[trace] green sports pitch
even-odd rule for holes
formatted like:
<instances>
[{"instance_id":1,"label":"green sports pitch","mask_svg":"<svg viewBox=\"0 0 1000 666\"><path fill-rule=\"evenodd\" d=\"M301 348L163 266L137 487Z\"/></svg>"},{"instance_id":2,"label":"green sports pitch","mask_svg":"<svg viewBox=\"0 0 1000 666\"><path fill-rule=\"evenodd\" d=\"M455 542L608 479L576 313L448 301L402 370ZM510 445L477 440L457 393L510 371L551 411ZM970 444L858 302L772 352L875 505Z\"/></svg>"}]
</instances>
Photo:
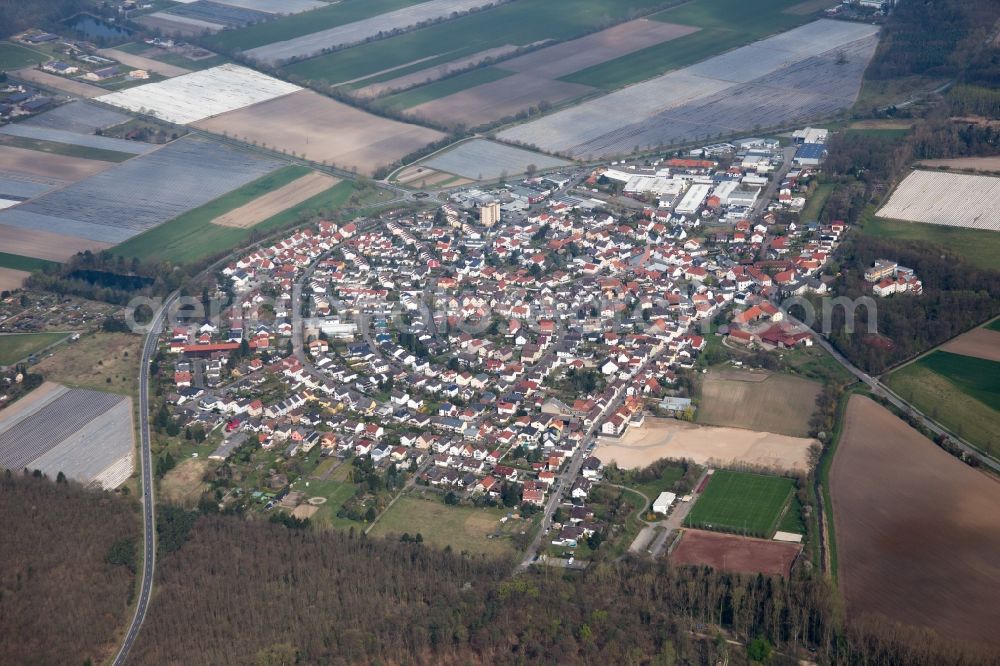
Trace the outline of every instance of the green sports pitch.
<instances>
[{"instance_id":1,"label":"green sports pitch","mask_svg":"<svg viewBox=\"0 0 1000 666\"><path fill-rule=\"evenodd\" d=\"M723 470L717 470L712 476L704 492L698 500L684 522L687 527L707 529L759 537L770 537L774 532L779 520L795 489L795 481L789 478Z\"/></svg>"}]
</instances>

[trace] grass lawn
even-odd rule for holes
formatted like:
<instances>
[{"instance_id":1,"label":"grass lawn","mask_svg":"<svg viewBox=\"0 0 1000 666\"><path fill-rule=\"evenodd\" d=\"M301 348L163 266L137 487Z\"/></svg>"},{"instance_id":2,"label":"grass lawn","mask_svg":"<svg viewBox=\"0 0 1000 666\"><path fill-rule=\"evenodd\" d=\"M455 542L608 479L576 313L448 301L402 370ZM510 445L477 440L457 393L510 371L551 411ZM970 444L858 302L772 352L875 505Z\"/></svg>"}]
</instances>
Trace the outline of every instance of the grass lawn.
<instances>
[{"instance_id":1,"label":"grass lawn","mask_svg":"<svg viewBox=\"0 0 1000 666\"><path fill-rule=\"evenodd\" d=\"M993 270L1000 270L1000 233L992 231L881 219L866 214L863 225L863 233L875 237L926 242L943 247L960 255L977 267Z\"/></svg>"},{"instance_id":2,"label":"grass lawn","mask_svg":"<svg viewBox=\"0 0 1000 666\"><path fill-rule=\"evenodd\" d=\"M887 379L887 384L896 392L923 412L955 433L995 457L1000 455L1000 432L995 425L1000 419L1000 412L979 399L971 399L965 387L981 394L990 383L995 385L997 377L964 376L965 388L932 368L955 373L959 367L946 359L929 361L938 354L955 355L942 352L936 352L924 358L892 372ZM985 363L990 361L961 357ZM1000 365L992 361L994 367ZM988 366L980 366L984 371ZM993 403L998 397L994 394Z\"/></svg>"},{"instance_id":3,"label":"grass lawn","mask_svg":"<svg viewBox=\"0 0 1000 666\"><path fill-rule=\"evenodd\" d=\"M989 323L985 325L985 328L996 331L1000 331L1000 318L998 318Z\"/></svg>"},{"instance_id":4,"label":"grass lawn","mask_svg":"<svg viewBox=\"0 0 1000 666\"><path fill-rule=\"evenodd\" d=\"M182 263L195 262L227 251L250 237L253 232L264 233L271 232L323 211L332 210L344 205L354 188L352 181L343 181L331 188L250 228L242 229L211 224L211 220L227 212L239 207L308 173L310 169L296 165L280 169L162 225L149 230L113 248L114 252L129 258L156 259Z\"/></svg>"},{"instance_id":5,"label":"grass lawn","mask_svg":"<svg viewBox=\"0 0 1000 666\"><path fill-rule=\"evenodd\" d=\"M777 529L780 531L789 532L797 534L806 534L806 526L802 519L802 515L801 511L802 507L797 495L793 494L787 510L781 520Z\"/></svg>"},{"instance_id":6,"label":"grass lawn","mask_svg":"<svg viewBox=\"0 0 1000 666\"><path fill-rule=\"evenodd\" d=\"M821 347L817 344L810 347L803 347L793 350L788 350L781 352L781 358L791 369L805 376L822 381L833 380L840 384L849 384L856 381L856 377Z\"/></svg>"},{"instance_id":7,"label":"grass lawn","mask_svg":"<svg viewBox=\"0 0 1000 666\"><path fill-rule=\"evenodd\" d=\"M818 220L828 198L835 188L834 183L821 183L815 190L808 199L805 207L801 212L800 219L805 222L815 221Z\"/></svg>"},{"instance_id":8,"label":"grass lawn","mask_svg":"<svg viewBox=\"0 0 1000 666\"><path fill-rule=\"evenodd\" d=\"M644 493L653 503L661 492L671 490L675 483L683 477L683 468L678 465L670 465L665 467L659 479L649 481L623 484L629 487Z\"/></svg>"},{"instance_id":9,"label":"grass lawn","mask_svg":"<svg viewBox=\"0 0 1000 666\"><path fill-rule=\"evenodd\" d=\"M303 61L286 67L290 73L318 82L337 84L378 73L393 67L408 65L421 58L434 58L420 65L426 67L508 44L525 45L544 40L562 41L582 36L610 23L623 21L635 15L653 11L664 4L663 0L622 0L612 3L601 0L519 0L459 18Z\"/></svg>"},{"instance_id":10,"label":"grass lawn","mask_svg":"<svg viewBox=\"0 0 1000 666\"><path fill-rule=\"evenodd\" d=\"M700 496L685 521L685 526L769 538L775 530L782 511L794 493L795 483L789 478L722 470L716 470L709 482L704 493Z\"/></svg>"},{"instance_id":11,"label":"grass lawn","mask_svg":"<svg viewBox=\"0 0 1000 666\"><path fill-rule=\"evenodd\" d=\"M41 259L19 255L0 252L0 267L28 271L32 271L41 270L50 267L54 267L59 265L58 263Z\"/></svg>"},{"instance_id":12,"label":"grass lawn","mask_svg":"<svg viewBox=\"0 0 1000 666\"><path fill-rule=\"evenodd\" d=\"M486 537L498 530L500 518L509 512L504 509L446 505L438 499L422 499L408 494L400 498L386 514L376 523L370 535L376 536L401 535L408 532L411 536L421 534L425 542L441 548L449 546L456 552L464 551L502 557L510 557L516 552L509 539L490 539Z\"/></svg>"},{"instance_id":13,"label":"grass lawn","mask_svg":"<svg viewBox=\"0 0 1000 666\"><path fill-rule=\"evenodd\" d=\"M0 335L0 365L11 365L42 349L67 337L70 334L55 332Z\"/></svg>"},{"instance_id":14,"label":"grass lawn","mask_svg":"<svg viewBox=\"0 0 1000 666\"><path fill-rule=\"evenodd\" d=\"M741 0L694 0L680 6L654 14L651 18L667 22L699 27L701 30L571 74L561 80L604 88L609 90L647 79L672 70L691 65L707 58L750 43L772 34L793 28L812 20L812 16L781 13L787 8L798 4L798 0L756 0L752 3Z\"/></svg>"},{"instance_id":15,"label":"grass lawn","mask_svg":"<svg viewBox=\"0 0 1000 666\"><path fill-rule=\"evenodd\" d=\"M132 154L109 150L16 136L4 135L0 139L0 145L5 145L13 147L65 156L116 163L122 162L136 156Z\"/></svg>"},{"instance_id":16,"label":"grass lawn","mask_svg":"<svg viewBox=\"0 0 1000 666\"><path fill-rule=\"evenodd\" d=\"M208 38L205 43L218 48L246 50L274 42L287 40L397 10L427 0L343 0L325 7L264 22L239 29L222 31Z\"/></svg>"},{"instance_id":17,"label":"grass lawn","mask_svg":"<svg viewBox=\"0 0 1000 666\"><path fill-rule=\"evenodd\" d=\"M19 45L3 41L0 45L0 70L9 70L18 69L45 62L49 60L47 55Z\"/></svg>"},{"instance_id":18,"label":"grass lawn","mask_svg":"<svg viewBox=\"0 0 1000 666\"><path fill-rule=\"evenodd\" d=\"M379 107L390 110L402 110L480 85L511 76L514 73L491 67L474 70L383 98L378 103Z\"/></svg>"},{"instance_id":19,"label":"grass lawn","mask_svg":"<svg viewBox=\"0 0 1000 666\"><path fill-rule=\"evenodd\" d=\"M312 521L321 526L339 529L348 529L352 526L361 529L365 526L361 523L337 516L338 512L345 502L351 499L357 493L357 486L348 482L333 480L322 481L311 479L303 479L293 484L293 490L305 492L307 497L323 497L327 500L312 517Z\"/></svg>"}]
</instances>

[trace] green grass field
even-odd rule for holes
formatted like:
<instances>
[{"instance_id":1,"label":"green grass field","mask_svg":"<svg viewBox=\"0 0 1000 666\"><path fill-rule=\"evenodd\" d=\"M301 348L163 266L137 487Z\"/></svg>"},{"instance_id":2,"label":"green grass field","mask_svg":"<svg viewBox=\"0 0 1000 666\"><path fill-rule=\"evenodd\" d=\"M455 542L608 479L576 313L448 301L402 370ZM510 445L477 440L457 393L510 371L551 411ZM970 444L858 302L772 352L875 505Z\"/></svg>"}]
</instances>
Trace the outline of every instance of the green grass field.
<instances>
[{"instance_id":1,"label":"green grass field","mask_svg":"<svg viewBox=\"0 0 1000 666\"><path fill-rule=\"evenodd\" d=\"M207 44L217 48L246 50L272 43L291 39L407 7L426 0L343 0L329 6L248 26L242 29L221 31L207 40Z\"/></svg>"},{"instance_id":2,"label":"green grass field","mask_svg":"<svg viewBox=\"0 0 1000 666\"><path fill-rule=\"evenodd\" d=\"M1000 380L1000 363L942 352L936 352L891 373L886 383L903 398L959 436L994 456L1000 456L1000 431L996 426L1000 418L1000 412L996 407L1000 401L1000 389L997 385ZM950 357L972 361L956 360Z\"/></svg>"},{"instance_id":3,"label":"green grass field","mask_svg":"<svg viewBox=\"0 0 1000 666\"><path fill-rule=\"evenodd\" d=\"M300 166L288 166L261 178L164 224L149 230L115 247L112 251L129 258L165 260L177 263L191 263L223 252L248 239L253 232L264 233L289 225L312 214L338 208L346 202L354 187L352 181L343 181L332 188L250 228L245 229L213 225L210 221L227 212L239 207L308 173L310 169Z\"/></svg>"},{"instance_id":4,"label":"green grass field","mask_svg":"<svg viewBox=\"0 0 1000 666\"><path fill-rule=\"evenodd\" d=\"M581 36L613 22L621 22L634 15L651 12L664 5L663 0L622 0L612 3L596 0L519 0L453 20L300 62L287 67L288 72L318 83L339 84L395 67L408 65L421 58L433 58L420 64L421 68L471 55L489 49L509 44L525 45L544 40L562 41Z\"/></svg>"},{"instance_id":5,"label":"green grass field","mask_svg":"<svg viewBox=\"0 0 1000 666\"><path fill-rule=\"evenodd\" d=\"M996 319L991 322L985 325L985 328L996 331L1000 331L1000 319Z\"/></svg>"},{"instance_id":6,"label":"green grass field","mask_svg":"<svg viewBox=\"0 0 1000 666\"><path fill-rule=\"evenodd\" d=\"M67 337L68 333L50 332L41 333L0 335L0 365L8 365L13 364L42 349Z\"/></svg>"},{"instance_id":7,"label":"green grass field","mask_svg":"<svg viewBox=\"0 0 1000 666\"><path fill-rule=\"evenodd\" d=\"M817 186L815 190L808 199L805 207L801 212L800 219L806 222L818 220L828 198L835 188L834 183L824 183Z\"/></svg>"},{"instance_id":8,"label":"green grass field","mask_svg":"<svg viewBox=\"0 0 1000 666\"><path fill-rule=\"evenodd\" d=\"M993 231L978 230L921 223L915 223L877 218L872 215L865 215L862 233L876 237L927 242L943 247L960 255L977 267L993 270L1000 270L1000 233Z\"/></svg>"},{"instance_id":9,"label":"green grass field","mask_svg":"<svg viewBox=\"0 0 1000 666\"><path fill-rule=\"evenodd\" d=\"M978 400L995 410L1000 410L1000 362L942 351L935 351L916 362L933 372L942 375L961 389L965 394Z\"/></svg>"},{"instance_id":10,"label":"green grass field","mask_svg":"<svg viewBox=\"0 0 1000 666\"><path fill-rule=\"evenodd\" d=\"M812 20L811 16L784 14L784 10L799 3L799 0L756 0L752 3L741 0L694 0L678 7L667 9L650 17L657 20L702 28L697 32L641 50L566 76L562 80L603 88L609 90L647 79L672 70L691 65L707 58L750 43L775 33L793 28Z\"/></svg>"},{"instance_id":11,"label":"green grass field","mask_svg":"<svg viewBox=\"0 0 1000 666\"><path fill-rule=\"evenodd\" d=\"M27 271L31 271L42 270L46 268L58 266L58 263L41 259L19 255L0 252L0 268L6 268Z\"/></svg>"},{"instance_id":12,"label":"green grass field","mask_svg":"<svg viewBox=\"0 0 1000 666\"><path fill-rule=\"evenodd\" d=\"M136 156L128 153L90 147L22 137L4 135L0 140L0 145L3 145L53 154L92 160L119 163Z\"/></svg>"},{"instance_id":13,"label":"green grass field","mask_svg":"<svg viewBox=\"0 0 1000 666\"><path fill-rule=\"evenodd\" d=\"M0 42L0 70L9 70L18 69L46 62L49 58L46 55L25 47L15 44L7 42Z\"/></svg>"},{"instance_id":14,"label":"green grass field","mask_svg":"<svg viewBox=\"0 0 1000 666\"><path fill-rule=\"evenodd\" d=\"M349 482L333 480L322 481L309 479L296 482L292 488L306 493L307 497L323 497L327 500L312 517L312 522L321 526L339 529L348 529L352 526L360 528L362 524L352 520L338 517L337 514L344 503L351 499L357 491L357 486ZM308 482L308 487L304 484Z\"/></svg>"},{"instance_id":15,"label":"green grass field","mask_svg":"<svg viewBox=\"0 0 1000 666\"><path fill-rule=\"evenodd\" d=\"M437 499L422 499L410 495L401 497L393 506L375 525L370 534L376 536L401 535L408 532L411 536L421 534L425 542L441 548L449 546L456 552L467 551L471 553L503 557L510 557L516 552L510 540L505 538L490 539L486 536L498 530L500 518L506 514L507 510L464 506L449 506Z\"/></svg>"},{"instance_id":16,"label":"green grass field","mask_svg":"<svg viewBox=\"0 0 1000 666\"><path fill-rule=\"evenodd\" d=\"M795 482L788 478L722 470L716 470L705 491L698 499L685 521L686 526L768 538L776 529L781 513L794 492Z\"/></svg>"},{"instance_id":17,"label":"green grass field","mask_svg":"<svg viewBox=\"0 0 1000 666\"><path fill-rule=\"evenodd\" d=\"M897 140L902 140L910 133L910 129L879 129L857 128L847 128L846 133L860 135L865 137L882 138Z\"/></svg>"},{"instance_id":18,"label":"green grass field","mask_svg":"<svg viewBox=\"0 0 1000 666\"><path fill-rule=\"evenodd\" d=\"M798 534L806 534L806 526L802 518L802 506L797 496L793 494L788 507L778 526L777 530Z\"/></svg>"},{"instance_id":19,"label":"green grass field","mask_svg":"<svg viewBox=\"0 0 1000 666\"><path fill-rule=\"evenodd\" d=\"M385 109L399 111L480 85L511 76L514 73L495 68L489 67L474 70L425 85L383 98L378 101L378 106Z\"/></svg>"}]
</instances>

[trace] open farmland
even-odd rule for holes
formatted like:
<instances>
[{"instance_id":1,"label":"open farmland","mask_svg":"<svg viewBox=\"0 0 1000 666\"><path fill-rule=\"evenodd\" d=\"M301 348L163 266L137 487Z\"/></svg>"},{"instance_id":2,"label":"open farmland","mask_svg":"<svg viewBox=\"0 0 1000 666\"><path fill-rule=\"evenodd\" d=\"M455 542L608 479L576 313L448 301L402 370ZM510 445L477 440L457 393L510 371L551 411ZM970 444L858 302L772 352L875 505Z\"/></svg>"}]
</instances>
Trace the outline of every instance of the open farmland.
<instances>
[{"instance_id":1,"label":"open farmland","mask_svg":"<svg viewBox=\"0 0 1000 666\"><path fill-rule=\"evenodd\" d=\"M0 224L0 247L7 253L45 260L60 262L65 261L78 252L88 250L95 252L111 247L112 243L100 242L75 236Z\"/></svg>"},{"instance_id":2,"label":"open farmland","mask_svg":"<svg viewBox=\"0 0 1000 666\"><path fill-rule=\"evenodd\" d=\"M966 333L943 345L941 349L947 352L1000 362L1000 331L992 330L986 327L980 327Z\"/></svg>"},{"instance_id":3,"label":"open farmland","mask_svg":"<svg viewBox=\"0 0 1000 666\"><path fill-rule=\"evenodd\" d=\"M772 374L760 380L754 373L712 370L702 383L702 396L697 413L698 422L714 425L738 427L802 437L809 435L809 418L815 410L820 387L817 383L790 375Z\"/></svg>"},{"instance_id":4,"label":"open farmland","mask_svg":"<svg viewBox=\"0 0 1000 666\"><path fill-rule=\"evenodd\" d=\"M512 555L515 551L509 539L488 539L487 535L497 531L505 511L501 509L449 506L437 499L426 500L409 495L400 498L387 513L380 518L371 532L373 536L401 535L406 532L413 536L421 534L425 542L440 548L450 546L456 552L467 551L471 553L498 556Z\"/></svg>"},{"instance_id":5,"label":"open farmland","mask_svg":"<svg viewBox=\"0 0 1000 666\"><path fill-rule=\"evenodd\" d=\"M846 599L848 614L880 613L895 621L932 628L957 640L980 641L1000 645L1000 635L995 630L1000 624L1000 560L995 556L1000 550L1000 484L949 455L868 397L853 396L848 406L845 425L831 470L831 487L839 560L839 581Z\"/></svg>"},{"instance_id":6,"label":"open farmland","mask_svg":"<svg viewBox=\"0 0 1000 666\"><path fill-rule=\"evenodd\" d=\"M280 167L280 162L198 138L184 137L152 152L120 164L111 170L42 196L16 208L0 211L0 224L34 230L44 230L109 243L120 242L177 216Z\"/></svg>"},{"instance_id":7,"label":"open farmland","mask_svg":"<svg viewBox=\"0 0 1000 666\"><path fill-rule=\"evenodd\" d=\"M46 332L42 333L10 334L0 335L0 366L12 365L68 337L70 333L60 332Z\"/></svg>"},{"instance_id":8,"label":"open farmland","mask_svg":"<svg viewBox=\"0 0 1000 666\"><path fill-rule=\"evenodd\" d=\"M238 65L225 64L216 67L102 96L99 101L107 104L146 114L178 124L186 124L252 105L301 90L296 86Z\"/></svg>"},{"instance_id":9,"label":"open farmland","mask_svg":"<svg viewBox=\"0 0 1000 666\"><path fill-rule=\"evenodd\" d=\"M412 152L445 136L441 132L376 116L311 91L300 92L197 123L196 127L217 133L228 132L230 136L302 156L314 162L331 164L348 169L356 168L361 173L371 174L379 167L392 163Z\"/></svg>"},{"instance_id":10,"label":"open farmland","mask_svg":"<svg viewBox=\"0 0 1000 666\"><path fill-rule=\"evenodd\" d=\"M15 470L38 469L53 478L61 471L68 477L85 484L94 483L106 488L115 488L131 476L133 469L133 430L131 400L124 396L87 390L72 390L58 385L46 384L36 390L44 392L39 397L22 405L20 401L0 414L0 468Z\"/></svg>"},{"instance_id":11,"label":"open farmland","mask_svg":"<svg viewBox=\"0 0 1000 666\"><path fill-rule=\"evenodd\" d=\"M615 462L622 468L632 469L643 468L661 458L690 460L701 465L729 465L744 464L783 470L804 471L808 469L808 450L817 440L742 429L697 425L676 420L647 417L642 427L629 429L623 437L617 439L601 438L595 455L606 463Z\"/></svg>"},{"instance_id":12,"label":"open farmland","mask_svg":"<svg viewBox=\"0 0 1000 666\"><path fill-rule=\"evenodd\" d=\"M84 101L76 100L22 121L18 125L49 129L53 129L87 135L92 134L99 129L104 129L127 122L132 118L128 115Z\"/></svg>"},{"instance_id":13,"label":"open farmland","mask_svg":"<svg viewBox=\"0 0 1000 666\"><path fill-rule=\"evenodd\" d=\"M114 165L107 162L60 155L10 146L0 145L0 176L15 179L22 178L31 182L46 183L54 185L63 185L78 181L110 168Z\"/></svg>"},{"instance_id":14,"label":"open farmland","mask_svg":"<svg viewBox=\"0 0 1000 666\"><path fill-rule=\"evenodd\" d=\"M272 43L245 51L245 55L258 61L273 65L295 58L306 58L317 55L327 49L335 49L362 42L378 35L408 28L424 22L448 17L457 12L462 13L478 8L494 4L494 0L430 0L379 15L286 40Z\"/></svg>"},{"instance_id":15,"label":"open farmland","mask_svg":"<svg viewBox=\"0 0 1000 666\"><path fill-rule=\"evenodd\" d=\"M295 14L327 6L327 3L320 0L215 0L216 2L229 6L250 9L273 14Z\"/></svg>"},{"instance_id":16,"label":"open farmland","mask_svg":"<svg viewBox=\"0 0 1000 666\"><path fill-rule=\"evenodd\" d=\"M340 179L318 172L312 172L212 220L212 224L230 227L249 228L336 185Z\"/></svg>"},{"instance_id":17,"label":"open farmland","mask_svg":"<svg viewBox=\"0 0 1000 666\"><path fill-rule=\"evenodd\" d=\"M490 180L498 178L505 174L512 176L526 171L529 165L533 165L539 170L558 168L570 164L564 160L482 139L473 139L440 153L420 163L421 165L473 180Z\"/></svg>"},{"instance_id":18,"label":"open farmland","mask_svg":"<svg viewBox=\"0 0 1000 666\"><path fill-rule=\"evenodd\" d=\"M795 490L795 482L790 478L721 470L716 470L711 476L707 486L685 519L686 526L767 538L772 536Z\"/></svg>"},{"instance_id":19,"label":"open farmland","mask_svg":"<svg viewBox=\"0 0 1000 666\"><path fill-rule=\"evenodd\" d=\"M172 20L191 20L202 21L225 28L237 28L266 20L270 17L268 13L242 7L237 7L215 2L207 2L203 0L194 1L173 6L161 12L157 12L155 16Z\"/></svg>"},{"instance_id":20,"label":"open farmland","mask_svg":"<svg viewBox=\"0 0 1000 666\"><path fill-rule=\"evenodd\" d=\"M306 171L305 167L291 166L273 173L135 237L114 248L115 253L129 258L135 257L184 263L193 262L225 252L248 239L253 231L265 233L290 225L307 217L327 215L343 206L354 193L354 182L343 181L331 188L258 224L253 228L226 227L210 224L211 220L266 193L302 176Z\"/></svg>"},{"instance_id":21,"label":"open farmland","mask_svg":"<svg viewBox=\"0 0 1000 666\"><path fill-rule=\"evenodd\" d=\"M760 539L755 539L686 528L682 534L680 542L669 556L670 561L677 566L710 566L718 570L742 573L790 576L791 568L800 550L799 545Z\"/></svg>"},{"instance_id":22,"label":"open farmland","mask_svg":"<svg viewBox=\"0 0 1000 666\"><path fill-rule=\"evenodd\" d=\"M659 146L682 144L745 132L757 128L782 126L827 116L854 104L864 71L877 45L877 26L820 20L691 66L586 102L500 133L501 139L580 157L611 156Z\"/></svg>"},{"instance_id":23,"label":"open farmland","mask_svg":"<svg viewBox=\"0 0 1000 666\"><path fill-rule=\"evenodd\" d=\"M390 92L405 90L432 82L491 58L498 58L514 51L518 48L510 44L479 52L475 54L397 76L381 81L374 82L351 91L353 95L360 98L373 98ZM376 79L381 77L370 77Z\"/></svg>"},{"instance_id":24,"label":"open farmland","mask_svg":"<svg viewBox=\"0 0 1000 666\"><path fill-rule=\"evenodd\" d=\"M47 55L20 45L7 42L0 42L0 71L6 71L43 63L49 59Z\"/></svg>"},{"instance_id":25,"label":"open farmland","mask_svg":"<svg viewBox=\"0 0 1000 666\"><path fill-rule=\"evenodd\" d=\"M171 77L178 76L190 73L190 69L166 63L139 55L132 54L116 49L102 49L98 53L105 57L111 58L131 67L141 69L160 74L166 77Z\"/></svg>"},{"instance_id":26,"label":"open farmland","mask_svg":"<svg viewBox=\"0 0 1000 666\"><path fill-rule=\"evenodd\" d=\"M18 78L29 82L84 98L95 98L107 94L107 90L78 80L56 75L33 68L26 68L10 73Z\"/></svg>"},{"instance_id":27,"label":"open farmland","mask_svg":"<svg viewBox=\"0 0 1000 666\"><path fill-rule=\"evenodd\" d=\"M864 234L876 237L924 242L944 247L958 254L977 267L993 270L1000 270L1000 234L989 231L960 227L882 219L871 215L865 215L862 230Z\"/></svg>"},{"instance_id":28,"label":"open farmland","mask_svg":"<svg viewBox=\"0 0 1000 666\"><path fill-rule=\"evenodd\" d=\"M147 143L72 132L59 129L38 127L19 123L0 127L0 134L47 142L52 142L95 149L97 151L107 151L137 155L146 153L157 147Z\"/></svg>"},{"instance_id":29,"label":"open farmland","mask_svg":"<svg viewBox=\"0 0 1000 666\"><path fill-rule=\"evenodd\" d=\"M1000 231L1000 211L995 204L1000 198L1000 178L987 176L916 170L908 175L893 192L887 204L878 211L877 216L885 218L993 231Z\"/></svg>"},{"instance_id":30,"label":"open farmland","mask_svg":"<svg viewBox=\"0 0 1000 666\"><path fill-rule=\"evenodd\" d=\"M445 22L295 63L285 68L292 74L314 82L339 85L399 67L398 75L462 58L490 49L511 45L522 47L553 41L574 39L609 26L655 10L667 4L665 0L621 0L611 3L600 0L532 0L527 2L518 0ZM454 35L462 35L462 40L456 40Z\"/></svg>"},{"instance_id":31,"label":"open farmland","mask_svg":"<svg viewBox=\"0 0 1000 666\"><path fill-rule=\"evenodd\" d=\"M1000 412L1000 362L971 356L952 353L945 351L935 351L914 362L946 378L968 396L977 400Z\"/></svg>"},{"instance_id":32,"label":"open farmland","mask_svg":"<svg viewBox=\"0 0 1000 666\"><path fill-rule=\"evenodd\" d=\"M0 292L7 291L12 291L21 287L25 279L30 276L30 273L22 270L0 267ZM0 339L0 346L4 341ZM0 350L0 355L2 355L2 350Z\"/></svg>"},{"instance_id":33,"label":"open farmland","mask_svg":"<svg viewBox=\"0 0 1000 666\"><path fill-rule=\"evenodd\" d=\"M989 173L1000 173L1000 156L993 156L989 157L970 157L943 159L923 160L917 165L929 168L942 168L963 171L973 171Z\"/></svg>"}]
</instances>

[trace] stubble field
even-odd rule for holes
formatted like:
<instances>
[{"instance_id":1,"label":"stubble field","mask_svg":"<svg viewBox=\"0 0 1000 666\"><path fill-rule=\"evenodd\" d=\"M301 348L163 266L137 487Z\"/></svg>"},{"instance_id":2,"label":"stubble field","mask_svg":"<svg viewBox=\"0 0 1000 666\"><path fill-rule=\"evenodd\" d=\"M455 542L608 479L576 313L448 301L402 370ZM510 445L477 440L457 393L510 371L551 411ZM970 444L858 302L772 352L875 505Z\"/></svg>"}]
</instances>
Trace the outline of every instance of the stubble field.
<instances>
[{"instance_id":1,"label":"stubble field","mask_svg":"<svg viewBox=\"0 0 1000 666\"><path fill-rule=\"evenodd\" d=\"M850 399L843 432L831 470L831 489L839 555L839 580L851 614L880 613L895 621L932 628L951 638L1000 645L1000 635L995 630L1000 624L1000 560L995 556L1000 550L1000 483L954 459L880 405L865 397L855 396Z\"/></svg>"}]
</instances>

